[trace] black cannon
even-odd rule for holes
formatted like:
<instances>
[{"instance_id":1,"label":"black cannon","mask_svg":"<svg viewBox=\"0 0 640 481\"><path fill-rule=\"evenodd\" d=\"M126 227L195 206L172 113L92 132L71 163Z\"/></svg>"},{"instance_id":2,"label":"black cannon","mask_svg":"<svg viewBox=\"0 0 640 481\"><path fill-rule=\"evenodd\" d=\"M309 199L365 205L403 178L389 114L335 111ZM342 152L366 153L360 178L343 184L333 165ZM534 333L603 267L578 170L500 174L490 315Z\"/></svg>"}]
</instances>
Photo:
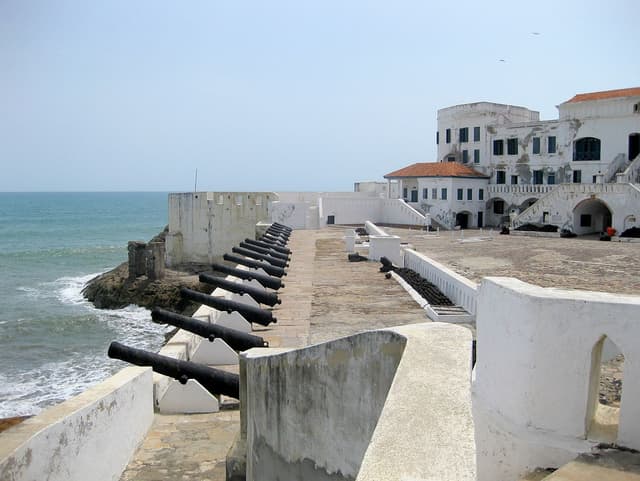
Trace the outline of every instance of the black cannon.
<instances>
[{"instance_id":1,"label":"black cannon","mask_svg":"<svg viewBox=\"0 0 640 481\"><path fill-rule=\"evenodd\" d=\"M196 380L208 391L215 396L220 394L234 398L239 400L239 376L234 374L192 362L177 359L126 346L115 341L110 344L108 351L108 357L118 359L139 366L151 366L153 371L173 378L185 385L189 378Z\"/></svg>"},{"instance_id":2,"label":"black cannon","mask_svg":"<svg viewBox=\"0 0 640 481\"><path fill-rule=\"evenodd\" d=\"M241 282L235 282L218 276L202 273L199 277L200 282L206 283L225 290L242 295L246 294L259 303L271 306L274 306L281 303L281 301L275 293L267 291L261 288L247 285Z\"/></svg>"},{"instance_id":3,"label":"black cannon","mask_svg":"<svg viewBox=\"0 0 640 481\"><path fill-rule=\"evenodd\" d=\"M222 259L238 264L257 269L261 268L268 274L272 276L281 277L286 275L285 269L269 264L268 262L252 260L244 257L240 257L228 254L224 254Z\"/></svg>"},{"instance_id":4,"label":"black cannon","mask_svg":"<svg viewBox=\"0 0 640 481\"><path fill-rule=\"evenodd\" d=\"M271 244L260 240L256 240L247 238L245 241L246 243L273 250L283 254L289 255L291 254L291 250L287 248Z\"/></svg>"},{"instance_id":5,"label":"black cannon","mask_svg":"<svg viewBox=\"0 0 640 481\"><path fill-rule=\"evenodd\" d=\"M289 232L292 232L293 230L292 228L283 224L276 222L274 222L273 224L272 222L272 226L276 227Z\"/></svg>"},{"instance_id":6,"label":"black cannon","mask_svg":"<svg viewBox=\"0 0 640 481\"><path fill-rule=\"evenodd\" d=\"M266 232L276 236L282 237L288 240L291 234L290 232L282 230L278 228L274 227L271 227L266 230Z\"/></svg>"},{"instance_id":7,"label":"black cannon","mask_svg":"<svg viewBox=\"0 0 640 481\"><path fill-rule=\"evenodd\" d=\"M284 268L288 267L288 263L282 259L278 259L269 255L256 252L252 250L234 246L232 248L232 252L238 254L254 259L267 262L271 265L279 267Z\"/></svg>"},{"instance_id":8,"label":"black cannon","mask_svg":"<svg viewBox=\"0 0 640 481\"><path fill-rule=\"evenodd\" d=\"M281 238L272 236L271 234L266 233L259 239L261 240L271 244L276 245L282 247L286 246L287 242Z\"/></svg>"},{"instance_id":9,"label":"black cannon","mask_svg":"<svg viewBox=\"0 0 640 481\"><path fill-rule=\"evenodd\" d=\"M214 263L211 266L212 270L226 274L249 281L254 279L260 283L264 287L276 290L285 286L281 279L277 277L273 277L265 274L254 271L245 270Z\"/></svg>"},{"instance_id":10,"label":"black cannon","mask_svg":"<svg viewBox=\"0 0 640 481\"><path fill-rule=\"evenodd\" d=\"M209 295L183 287L180 290L181 297L212 307L217 310L224 311L228 313L237 312L245 319L249 322L256 323L265 326L278 321L270 311L252 306L247 305L243 303L232 301L219 297Z\"/></svg>"},{"instance_id":11,"label":"black cannon","mask_svg":"<svg viewBox=\"0 0 640 481\"><path fill-rule=\"evenodd\" d=\"M244 332L181 315L159 308L153 308L151 315L152 319L155 323L164 324L168 324L193 333L212 341L217 338L221 339L233 349L237 351L242 351L256 347L268 347L268 343L261 337L249 334Z\"/></svg>"},{"instance_id":12,"label":"black cannon","mask_svg":"<svg viewBox=\"0 0 640 481\"><path fill-rule=\"evenodd\" d=\"M245 242L240 242L239 245L242 248L254 251L259 253L266 254L270 256L284 261L288 261L290 257L286 254L283 254L275 250L262 247L252 244Z\"/></svg>"}]
</instances>

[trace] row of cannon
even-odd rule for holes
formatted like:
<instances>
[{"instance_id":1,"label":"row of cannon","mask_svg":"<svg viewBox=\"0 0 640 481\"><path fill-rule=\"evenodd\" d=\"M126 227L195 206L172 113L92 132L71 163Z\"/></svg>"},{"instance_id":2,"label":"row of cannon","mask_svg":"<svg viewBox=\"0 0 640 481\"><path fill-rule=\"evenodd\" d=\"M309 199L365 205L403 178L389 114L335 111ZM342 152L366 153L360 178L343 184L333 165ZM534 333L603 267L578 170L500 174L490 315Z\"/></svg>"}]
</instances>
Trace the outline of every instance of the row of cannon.
<instances>
[{"instance_id":1,"label":"row of cannon","mask_svg":"<svg viewBox=\"0 0 640 481\"><path fill-rule=\"evenodd\" d=\"M291 234L291 228L274 222L258 240L247 239L232 249L233 254L224 254L224 260L253 269L248 270L215 263L211 265L212 272L199 274L199 281L237 295L251 297L255 303L272 307L281 303L276 291L284 287L282 279L289 264L291 252L286 246ZM154 372L168 376L185 385L190 378L196 380L211 394L239 398L239 376L195 362L182 360L127 346L115 341L109 347L107 356L140 366L151 366ZM179 314L159 308L153 308L151 315L153 322L171 325L195 334L212 342L217 339L224 341L230 348L238 352L257 347L268 347L268 342L261 337L238 330ZM184 298L210 307L218 311L229 313L236 312L248 322L266 326L277 321L270 310L216 296L209 295L182 287L179 294ZM240 279L240 283L215 274L215 272ZM262 287L251 285L246 282L255 281Z\"/></svg>"}]
</instances>

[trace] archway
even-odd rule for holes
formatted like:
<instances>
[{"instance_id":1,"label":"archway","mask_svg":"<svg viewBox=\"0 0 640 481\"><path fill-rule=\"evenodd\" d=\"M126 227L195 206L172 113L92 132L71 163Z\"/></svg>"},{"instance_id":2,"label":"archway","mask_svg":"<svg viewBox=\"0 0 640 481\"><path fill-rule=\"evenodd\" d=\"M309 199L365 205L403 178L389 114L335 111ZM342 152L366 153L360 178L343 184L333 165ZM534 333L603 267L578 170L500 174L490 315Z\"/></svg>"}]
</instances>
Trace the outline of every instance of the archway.
<instances>
[{"instance_id":1,"label":"archway","mask_svg":"<svg viewBox=\"0 0 640 481\"><path fill-rule=\"evenodd\" d=\"M573 211L573 222L574 232L579 235L583 235L591 233L604 232L606 228L612 226L612 212L602 200L593 198L584 200L577 204Z\"/></svg>"},{"instance_id":2,"label":"archway","mask_svg":"<svg viewBox=\"0 0 640 481\"><path fill-rule=\"evenodd\" d=\"M518 206L519 213L523 212L537 202L538 198L534 197L525 200Z\"/></svg>"},{"instance_id":3,"label":"archway","mask_svg":"<svg viewBox=\"0 0 640 481\"><path fill-rule=\"evenodd\" d=\"M624 355L615 343L605 335L602 335L592 348L588 398L585 422L585 437L590 440L611 443L615 443L617 439L619 423L620 407L622 396L624 361Z\"/></svg>"}]
</instances>

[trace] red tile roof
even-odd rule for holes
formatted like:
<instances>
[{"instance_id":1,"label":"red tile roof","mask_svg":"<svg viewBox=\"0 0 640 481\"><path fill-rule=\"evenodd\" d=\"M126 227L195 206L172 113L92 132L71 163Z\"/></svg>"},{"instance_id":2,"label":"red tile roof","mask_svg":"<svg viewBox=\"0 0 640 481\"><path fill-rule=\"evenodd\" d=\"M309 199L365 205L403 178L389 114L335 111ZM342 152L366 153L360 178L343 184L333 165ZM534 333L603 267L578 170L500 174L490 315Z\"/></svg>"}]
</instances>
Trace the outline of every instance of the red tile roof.
<instances>
[{"instance_id":1,"label":"red tile roof","mask_svg":"<svg viewBox=\"0 0 640 481\"><path fill-rule=\"evenodd\" d=\"M404 168L395 171L385 175L384 178L413 177L474 177L485 178L489 177L467 166L454 162L427 162L423 163L416 163Z\"/></svg>"},{"instance_id":2,"label":"red tile roof","mask_svg":"<svg viewBox=\"0 0 640 481\"><path fill-rule=\"evenodd\" d=\"M569 100L564 103L571 103L606 99L635 96L640 96L640 86L635 88L631 88L612 90L597 92L578 94Z\"/></svg>"}]
</instances>

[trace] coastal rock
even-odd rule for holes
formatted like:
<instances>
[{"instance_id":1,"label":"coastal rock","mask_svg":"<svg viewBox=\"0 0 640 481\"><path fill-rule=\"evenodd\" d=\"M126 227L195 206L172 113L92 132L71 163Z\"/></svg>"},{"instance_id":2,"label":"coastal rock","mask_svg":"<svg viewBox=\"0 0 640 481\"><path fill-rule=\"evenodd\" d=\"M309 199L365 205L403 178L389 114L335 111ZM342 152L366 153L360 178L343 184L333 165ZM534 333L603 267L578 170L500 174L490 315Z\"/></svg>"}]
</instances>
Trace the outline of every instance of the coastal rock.
<instances>
[{"instance_id":1,"label":"coastal rock","mask_svg":"<svg viewBox=\"0 0 640 481\"><path fill-rule=\"evenodd\" d=\"M197 273L176 271L167 269L164 278L160 280L151 280L145 276L141 276L134 279L129 278L128 262L124 262L114 269L96 277L88 282L82 291L85 298L94 304L98 309L120 309L132 304L148 308L160 307L186 315L192 315L199 306L198 304L182 299L179 292L181 287L185 287L209 294L212 290L211 286L199 282Z\"/></svg>"}]
</instances>

